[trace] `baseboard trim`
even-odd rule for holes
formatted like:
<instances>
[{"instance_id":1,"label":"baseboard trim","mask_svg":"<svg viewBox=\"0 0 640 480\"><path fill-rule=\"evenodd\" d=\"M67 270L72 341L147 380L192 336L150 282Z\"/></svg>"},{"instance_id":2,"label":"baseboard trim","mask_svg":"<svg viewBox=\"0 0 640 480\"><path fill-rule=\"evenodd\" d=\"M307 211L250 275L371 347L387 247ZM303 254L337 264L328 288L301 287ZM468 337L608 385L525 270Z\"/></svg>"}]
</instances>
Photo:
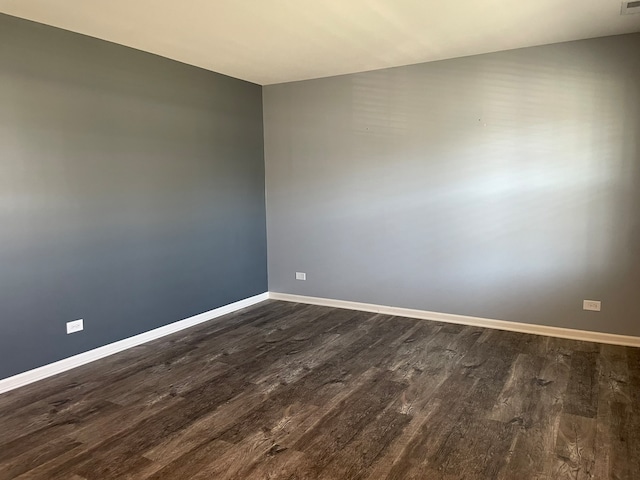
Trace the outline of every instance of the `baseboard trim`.
<instances>
[{"instance_id":1,"label":"baseboard trim","mask_svg":"<svg viewBox=\"0 0 640 480\"><path fill-rule=\"evenodd\" d=\"M269 294L266 292L184 319L98 348L22 373L0 380L0 394L64 372L77 367L168 335L172 334L199 324L256 304L269 299Z\"/></svg>"},{"instance_id":2,"label":"baseboard trim","mask_svg":"<svg viewBox=\"0 0 640 480\"><path fill-rule=\"evenodd\" d=\"M13 390L131 348L214 319L269 299L363 311L450 323L577 340L634 347L640 347L640 337L530 324L421 310L365 303L273 292L266 292L149 331L25 372L0 380L0 394Z\"/></svg>"},{"instance_id":3,"label":"baseboard trim","mask_svg":"<svg viewBox=\"0 0 640 480\"><path fill-rule=\"evenodd\" d=\"M356 310L413 318L480 327L569 339L625 346L640 347L640 337L629 336L598 332L522 323L460 315L405 308L385 306L381 305L290 294L269 292L269 298L277 300Z\"/></svg>"}]
</instances>

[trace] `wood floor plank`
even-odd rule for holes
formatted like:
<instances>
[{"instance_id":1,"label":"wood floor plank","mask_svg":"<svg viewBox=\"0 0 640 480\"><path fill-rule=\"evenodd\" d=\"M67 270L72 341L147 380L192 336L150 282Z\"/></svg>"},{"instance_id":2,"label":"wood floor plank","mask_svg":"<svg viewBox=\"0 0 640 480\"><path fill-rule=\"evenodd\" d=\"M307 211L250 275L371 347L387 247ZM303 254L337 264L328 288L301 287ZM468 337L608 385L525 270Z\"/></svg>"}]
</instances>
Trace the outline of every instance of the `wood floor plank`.
<instances>
[{"instance_id":1,"label":"wood floor plank","mask_svg":"<svg viewBox=\"0 0 640 480\"><path fill-rule=\"evenodd\" d=\"M531 420L527 415L532 404L531 399L535 392L537 387L543 386L552 380L538 377L545 359L541 357L525 354L519 354L513 364L509 377L488 418L506 423L521 425L527 429L530 425Z\"/></svg>"},{"instance_id":2,"label":"wood floor plank","mask_svg":"<svg viewBox=\"0 0 640 480\"><path fill-rule=\"evenodd\" d=\"M493 352L487 355L487 360L478 368L470 370L463 365L461 367L462 374L476 379L476 383L464 401L462 413L454 423L445 440L439 444L429 459L429 468L448 475L458 475L462 478L496 478L506 461L507 454L517 433L517 426L511 422L505 423L486 419L488 413L495 404L508 377L513 358L513 352L508 349L501 352Z\"/></svg>"},{"instance_id":3,"label":"wood floor plank","mask_svg":"<svg viewBox=\"0 0 640 480\"><path fill-rule=\"evenodd\" d=\"M640 476L640 350L326 307L269 301L104 359L4 395L0 395L0 480L101 480L318 479L540 480L575 479L633 480Z\"/></svg>"},{"instance_id":4,"label":"wood floor plank","mask_svg":"<svg viewBox=\"0 0 640 480\"><path fill-rule=\"evenodd\" d=\"M382 457L394 440L400 436L412 419L411 415L400 413L395 408L387 408L370 423L363 428L346 446L332 456L331 461L321 472L320 478L327 480L339 478L344 479L359 479L366 478L376 461Z\"/></svg>"},{"instance_id":5,"label":"wood floor plank","mask_svg":"<svg viewBox=\"0 0 640 480\"><path fill-rule=\"evenodd\" d=\"M625 423L627 431L627 452L617 451L618 455L626 455L626 460L628 463L629 474L631 478L640 478L640 456L636 453L640 451L640 416L638 407L640 404L640 348L626 348L627 355L630 405Z\"/></svg>"},{"instance_id":6,"label":"wood floor plank","mask_svg":"<svg viewBox=\"0 0 640 480\"><path fill-rule=\"evenodd\" d=\"M242 372L232 370L218 378L218 381L203 385L182 395L184 401L143 420L130 428L100 444L62 466L60 470L68 470L86 477L115 478L119 475L144 466L146 460L142 455L145 451L158 443L165 436L186 427L209 411L216 408L250 385L243 378Z\"/></svg>"},{"instance_id":7,"label":"wood floor plank","mask_svg":"<svg viewBox=\"0 0 640 480\"><path fill-rule=\"evenodd\" d=\"M70 411L65 411L54 417L48 425L24 435L4 443L0 444L0 462L4 462L12 458L56 440L61 437L71 435L77 430L79 424L90 421L92 417L98 418L118 408L117 406L107 401L86 402L80 408Z\"/></svg>"},{"instance_id":8,"label":"wood floor plank","mask_svg":"<svg viewBox=\"0 0 640 480\"><path fill-rule=\"evenodd\" d=\"M295 469L300 465L308 461L302 452L298 452L291 450L284 450L272 455L267 455L261 462L253 464L251 468L244 475L243 480L287 479L291 480L295 479Z\"/></svg>"},{"instance_id":9,"label":"wood floor plank","mask_svg":"<svg viewBox=\"0 0 640 480\"><path fill-rule=\"evenodd\" d=\"M162 409L168 409L173 405L180 402L180 398L174 397L169 400L163 401L161 405L136 404L111 410L90 422L76 424L74 430L68 435L80 444L78 446L19 477L25 476L32 480L48 480L56 478L67 479L71 474L66 466L75 464L75 458L85 454L98 445L136 425L146 418L159 414Z\"/></svg>"},{"instance_id":10,"label":"wood floor plank","mask_svg":"<svg viewBox=\"0 0 640 480\"><path fill-rule=\"evenodd\" d=\"M593 479L595 471L595 449L596 419L563 413L560 418L559 430L555 448L556 460L552 473L552 478L562 480L566 479L581 480Z\"/></svg>"},{"instance_id":11,"label":"wood floor plank","mask_svg":"<svg viewBox=\"0 0 640 480\"><path fill-rule=\"evenodd\" d=\"M521 383L529 384L524 388L527 392L527 396L522 405L522 409L510 421L507 416L503 419L519 427L515 440L508 457L507 461L498 478L508 480L515 478L530 478L551 480L551 474L555 459L548 453L555 451L555 445L559 427L563 395L566 390L570 373L570 360L565 354L554 352L549 354L542 360L540 369L532 371Z\"/></svg>"},{"instance_id":12,"label":"wood floor plank","mask_svg":"<svg viewBox=\"0 0 640 480\"><path fill-rule=\"evenodd\" d=\"M445 442L442 443L431 458L429 465L430 469L455 478L496 478L506 461L506 457L517 431L517 427L512 424L506 424L496 421L482 419L465 412L458 424L453 428Z\"/></svg>"},{"instance_id":13,"label":"wood floor plank","mask_svg":"<svg viewBox=\"0 0 640 480\"><path fill-rule=\"evenodd\" d=\"M342 402L301 437L293 446L294 450L303 451L312 462L296 472L301 478L316 478L338 453L348 446L361 430L377 420L377 416L383 412L389 404L401 394L407 385L392 381L389 371L383 371L358 389L349 397Z\"/></svg>"},{"instance_id":14,"label":"wood floor plank","mask_svg":"<svg viewBox=\"0 0 640 480\"><path fill-rule=\"evenodd\" d=\"M394 479L413 478L422 478L435 470L448 470L447 457L452 455L466 457L466 447L463 443L453 444L448 439L457 437L469 428L473 429L477 426L470 421L474 418L484 418L492 407L503 387L516 354L510 349L495 348L489 341L481 344L475 342L457 367L438 388L433 397L436 408L407 443L399 457L394 460L386 478ZM494 465L487 457L480 468L487 471L499 468L499 464ZM504 439L500 448L506 448ZM456 402L451 402L451 398L456 398ZM431 452L428 456L423 452ZM462 430L455 432L461 426Z\"/></svg>"},{"instance_id":15,"label":"wood floor plank","mask_svg":"<svg viewBox=\"0 0 640 480\"><path fill-rule=\"evenodd\" d=\"M405 415L410 415L411 419L404 430L377 461L369 477L370 479L385 478L390 472L396 463L405 463L405 448L414 440L430 417L441 407L441 399L436 396L437 391L440 395L448 390L439 391L439 388L462 363L465 372L472 371L486 364L488 348L478 343L483 334L478 335L474 329L457 329L461 335L448 333L440 329L415 341L415 356L406 368L399 368L395 371L401 373L402 380L408 382L408 387L401 397L399 412Z\"/></svg>"},{"instance_id":16,"label":"wood floor plank","mask_svg":"<svg viewBox=\"0 0 640 480\"><path fill-rule=\"evenodd\" d=\"M294 383L284 385L263 402L258 409L248 412L245 418L241 419L229 430L224 433L222 438L235 443L244 436L253 433L257 425L269 430L276 424L280 422L282 417L281 412L294 403L297 402L320 406L324 405L345 390L344 386L357 387L361 386L361 375L368 371L373 371L374 363L367 360L371 357L381 353L387 348L387 343L408 329L409 323L396 331L390 330L388 321L380 317L377 324L369 331L330 358L326 362L311 370L304 376ZM342 364L346 355L352 360L348 365Z\"/></svg>"},{"instance_id":17,"label":"wood floor plank","mask_svg":"<svg viewBox=\"0 0 640 480\"><path fill-rule=\"evenodd\" d=\"M568 414L592 418L596 417L598 398L597 357L597 353L576 351L571 355L571 373L564 403L564 412Z\"/></svg>"},{"instance_id":18,"label":"wood floor plank","mask_svg":"<svg viewBox=\"0 0 640 480\"><path fill-rule=\"evenodd\" d=\"M595 478L631 479L629 469L627 447L629 440L628 426L631 410L629 386L630 382L627 359L627 348L609 345L602 345L598 365L598 383L599 391L597 412Z\"/></svg>"},{"instance_id":19,"label":"wood floor plank","mask_svg":"<svg viewBox=\"0 0 640 480\"><path fill-rule=\"evenodd\" d=\"M66 453L81 445L81 443L67 437L62 437L50 441L39 448L31 449L20 455L14 455L11 459L0 464L0 480L10 480L15 478L24 473L34 469L45 463Z\"/></svg>"}]
</instances>

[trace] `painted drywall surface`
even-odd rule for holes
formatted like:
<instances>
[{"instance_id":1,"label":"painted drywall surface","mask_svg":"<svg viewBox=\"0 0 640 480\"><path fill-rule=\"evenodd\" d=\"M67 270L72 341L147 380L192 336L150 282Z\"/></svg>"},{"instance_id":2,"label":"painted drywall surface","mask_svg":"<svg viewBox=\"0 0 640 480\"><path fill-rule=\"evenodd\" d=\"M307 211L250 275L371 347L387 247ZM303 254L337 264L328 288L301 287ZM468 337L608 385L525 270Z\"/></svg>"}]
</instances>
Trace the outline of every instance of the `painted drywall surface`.
<instances>
[{"instance_id":1,"label":"painted drywall surface","mask_svg":"<svg viewBox=\"0 0 640 480\"><path fill-rule=\"evenodd\" d=\"M0 378L8 376L197 314L267 290L264 196L264 171L261 87L120 46L17 19L0 15ZM65 322L84 318L85 331L71 335L65 334Z\"/></svg>"},{"instance_id":2,"label":"painted drywall surface","mask_svg":"<svg viewBox=\"0 0 640 480\"><path fill-rule=\"evenodd\" d=\"M267 198L267 230L270 291L307 295L531 323L640 336L640 120L640 34L546 46L372 72L264 87L263 91ZM602 300L604 309L599 313L582 311L582 299ZM307 281L295 281L295 271L307 272Z\"/></svg>"}]
</instances>

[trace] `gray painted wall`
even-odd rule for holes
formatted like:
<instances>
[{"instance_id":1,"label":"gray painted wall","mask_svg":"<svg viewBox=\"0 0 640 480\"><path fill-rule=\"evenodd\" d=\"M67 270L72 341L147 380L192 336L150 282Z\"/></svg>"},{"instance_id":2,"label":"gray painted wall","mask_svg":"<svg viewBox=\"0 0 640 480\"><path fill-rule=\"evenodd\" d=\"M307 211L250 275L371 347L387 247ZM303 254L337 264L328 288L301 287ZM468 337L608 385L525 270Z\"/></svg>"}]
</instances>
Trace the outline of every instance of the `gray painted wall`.
<instances>
[{"instance_id":1,"label":"gray painted wall","mask_svg":"<svg viewBox=\"0 0 640 480\"><path fill-rule=\"evenodd\" d=\"M359 74L264 87L264 98L269 290L523 322L634 335L640 335L640 83L640 33L505 52ZM582 299L603 300L602 313L582 311ZM307 272L307 282L294 280L294 271Z\"/></svg>"},{"instance_id":2,"label":"gray painted wall","mask_svg":"<svg viewBox=\"0 0 640 480\"><path fill-rule=\"evenodd\" d=\"M0 378L8 376L263 292L267 290L264 196L264 172L261 87L117 45L2 15L0 19ZM67 336L64 323L80 318L85 320L85 332Z\"/></svg>"}]
</instances>

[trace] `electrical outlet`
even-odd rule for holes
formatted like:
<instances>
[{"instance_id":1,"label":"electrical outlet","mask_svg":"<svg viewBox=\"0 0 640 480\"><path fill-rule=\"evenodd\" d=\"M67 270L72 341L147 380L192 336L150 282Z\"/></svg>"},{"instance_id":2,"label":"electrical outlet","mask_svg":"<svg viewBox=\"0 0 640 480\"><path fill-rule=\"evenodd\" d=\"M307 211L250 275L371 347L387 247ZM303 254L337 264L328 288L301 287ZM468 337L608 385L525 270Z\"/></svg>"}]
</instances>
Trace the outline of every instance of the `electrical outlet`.
<instances>
[{"instance_id":1,"label":"electrical outlet","mask_svg":"<svg viewBox=\"0 0 640 480\"><path fill-rule=\"evenodd\" d=\"M601 301L589 300L584 300L583 303L583 308L584 310L593 311L601 311Z\"/></svg>"},{"instance_id":2,"label":"electrical outlet","mask_svg":"<svg viewBox=\"0 0 640 480\"><path fill-rule=\"evenodd\" d=\"M79 320L68 322L66 323L67 334L70 334L78 332L83 330L83 319L79 319Z\"/></svg>"},{"instance_id":3,"label":"electrical outlet","mask_svg":"<svg viewBox=\"0 0 640 480\"><path fill-rule=\"evenodd\" d=\"M296 272L295 275L296 280L306 280L306 273L302 272Z\"/></svg>"}]
</instances>

